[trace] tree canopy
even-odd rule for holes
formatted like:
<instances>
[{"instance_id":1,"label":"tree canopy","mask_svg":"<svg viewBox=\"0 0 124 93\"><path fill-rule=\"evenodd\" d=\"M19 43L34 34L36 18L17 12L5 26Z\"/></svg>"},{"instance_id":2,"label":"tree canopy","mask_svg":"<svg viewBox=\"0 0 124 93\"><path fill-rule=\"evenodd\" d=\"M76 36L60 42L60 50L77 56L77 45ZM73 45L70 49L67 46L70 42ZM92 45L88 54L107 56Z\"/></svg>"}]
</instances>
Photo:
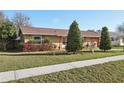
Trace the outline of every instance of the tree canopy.
<instances>
[{"instance_id":1,"label":"tree canopy","mask_svg":"<svg viewBox=\"0 0 124 93\"><path fill-rule=\"evenodd\" d=\"M30 18L24 14L22 13L15 13L14 17L12 19L13 23L18 27L21 26L30 26L31 25L30 20Z\"/></svg>"},{"instance_id":2,"label":"tree canopy","mask_svg":"<svg viewBox=\"0 0 124 93\"><path fill-rule=\"evenodd\" d=\"M124 23L123 23L117 27L117 31L123 33L124 33Z\"/></svg>"},{"instance_id":3,"label":"tree canopy","mask_svg":"<svg viewBox=\"0 0 124 93\"><path fill-rule=\"evenodd\" d=\"M0 40L3 46L3 49L6 50L7 48L7 46L8 42L16 38L16 29L12 22L8 20L7 20L3 22L0 27Z\"/></svg>"},{"instance_id":4,"label":"tree canopy","mask_svg":"<svg viewBox=\"0 0 124 93\"><path fill-rule=\"evenodd\" d=\"M82 49L82 39L80 30L78 26L78 23L75 21L74 20L70 26L68 34L67 39L66 51L75 53L76 52Z\"/></svg>"},{"instance_id":5,"label":"tree canopy","mask_svg":"<svg viewBox=\"0 0 124 93\"><path fill-rule=\"evenodd\" d=\"M101 33L100 47L100 49L105 51L111 49L111 41L109 35L108 28L107 27L103 27Z\"/></svg>"},{"instance_id":6,"label":"tree canopy","mask_svg":"<svg viewBox=\"0 0 124 93\"><path fill-rule=\"evenodd\" d=\"M0 25L4 22L5 18L5 16L3 12L1 10L0 13Z\"/></svg>"}]
</instances>

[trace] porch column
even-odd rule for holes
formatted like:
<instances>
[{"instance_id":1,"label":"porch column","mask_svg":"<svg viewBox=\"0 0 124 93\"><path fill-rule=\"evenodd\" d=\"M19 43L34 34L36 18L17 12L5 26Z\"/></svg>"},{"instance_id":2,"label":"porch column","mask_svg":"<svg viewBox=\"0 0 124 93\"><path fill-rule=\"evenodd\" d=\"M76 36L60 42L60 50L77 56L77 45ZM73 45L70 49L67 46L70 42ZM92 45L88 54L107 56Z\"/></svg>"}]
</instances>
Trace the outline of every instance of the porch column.
<instances>
[{"instance_id":1,"label":"porch column","mask_svg":"<svg viewBox=\"0 0 124 93\"><path fill-rule=\"evenodd\" d=\"M63 37L59 36L59 51L62 47L61 43L62 45L62 38Z\"/></svg>"}]
</instances>

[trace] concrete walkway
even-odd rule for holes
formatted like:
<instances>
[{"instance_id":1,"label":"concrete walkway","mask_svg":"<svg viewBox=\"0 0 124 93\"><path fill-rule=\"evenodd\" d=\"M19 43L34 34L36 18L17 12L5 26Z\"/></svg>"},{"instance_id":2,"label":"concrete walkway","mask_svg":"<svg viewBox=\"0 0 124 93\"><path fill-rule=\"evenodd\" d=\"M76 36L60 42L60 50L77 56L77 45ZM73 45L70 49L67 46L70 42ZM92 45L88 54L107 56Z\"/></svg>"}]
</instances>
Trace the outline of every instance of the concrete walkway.
<instances>
[{"instance_id":1,"label":"concrete walkway","mask_svg":"<svg viewBox=\"0 0 124 93\"><path fill-rule=\"evenodd\" d=\"M29 77L40 75L48 74L61 71L67 70L71 69L78 68L82 67L87 66L98 64L109 62L111 61L124 60L124 55L120 55L120 56L107 57L103 58L95 59L80 61L73 62L69 63L60 64L47 66L38 67L25 69L12 71L2 72L0 74L0 82L6 82L11 80L15 80Z\"/></svg>"}]
</instances>

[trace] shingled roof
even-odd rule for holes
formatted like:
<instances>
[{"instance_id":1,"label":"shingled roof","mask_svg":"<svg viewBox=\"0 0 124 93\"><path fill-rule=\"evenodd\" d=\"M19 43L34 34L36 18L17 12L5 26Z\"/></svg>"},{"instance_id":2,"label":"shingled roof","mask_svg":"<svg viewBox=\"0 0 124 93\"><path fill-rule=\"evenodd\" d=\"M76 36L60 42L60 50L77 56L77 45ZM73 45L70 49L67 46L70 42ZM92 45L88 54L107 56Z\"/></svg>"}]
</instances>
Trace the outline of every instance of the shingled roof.
<instances>
[{"instance_id":1,"label":"shingled roof","mask_svg":"<svg viewBox=\"0 0 124 93\"><path fill-rule=\"evenodd\" d=\"M57 29L49 28L45 28L31 27L23 27L25 26L21 27L20 28L23 35L50 35L63 36L67 36L68 32L68 30L64 29ZM83 37L99 37L99 34L97 32L93 31L81 31Z\"/></svg>"}]
</instances>

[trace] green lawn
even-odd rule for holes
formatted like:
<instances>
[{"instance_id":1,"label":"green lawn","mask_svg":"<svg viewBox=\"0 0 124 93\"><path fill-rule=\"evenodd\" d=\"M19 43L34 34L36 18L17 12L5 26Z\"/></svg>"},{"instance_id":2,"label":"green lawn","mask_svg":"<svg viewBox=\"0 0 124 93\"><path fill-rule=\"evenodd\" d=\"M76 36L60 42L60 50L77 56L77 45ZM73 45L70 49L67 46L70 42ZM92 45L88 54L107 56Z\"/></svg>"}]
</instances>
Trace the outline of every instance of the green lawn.
<instances>
[{"instance_id":1,"label":"green lawn","mask_svg":"<svg viewBox=\"0 0 124 93\"><path fill-rule=\"evenodd\" d=\"M105 52L107 53L101 52L97 52L93 54L91 53L83 52L83 54L79 54L65 55L32 55L18 56L14 56L0 55L0 72L12 70L22 69L27 68L36 67L50 65L54 64L58 64L70 62L82 60L97 58L105 57L110 56L120 55L124 54L123 52Z\"/></svg>"},{"instance_id":2,"label":"green lawn","mask_svg":"<svg viewBox=\"0 0 124 93\"><path fill-rule=\"evenodd\" d=\"M122 51L123 53L123 47L121 46L119 47L112 47L111 50L108 51ZM90 48L83 48L82 51L91 51ZM95 48L94 51L103 51L98 48Z\"/></svg>"},{"instance_id":3,"label":"green lawn","mask_svg":"<svg viewBox=\"0 0 124 93\"><path fill-rule=\"evenodd\" d=\"M82 51L91 51L91 49L89 48L83 48ZM94 48L94 51L102 51L98 48Z\"/></svg>"},{"instance_id":4,"label":"green lawn","mask_svg":"<svg viewBox=\"0 0 124 93\"><path fill-rule=\"evenodd\" d=\"M112 49L122 49L123 51L123 46L120 46L116 47L112 47Z\"/></svg>"},{"instance_id":5,"label":"green lawn","mask_svg":"<svg viewBox=\"0 0 124 93\"><path fill-rule=\"evenodd\" d=\"M124 60L122 61L118 61L112 62L101 64L96 65L92 66L85 67L81 68L74 69L66 71L63 71L55 73L44 75L33 77L28 78L15 81L10 81L13 82L24 82L26 83L31 82L29 83L33 82L34 83L47 82L52 83L50 82L63 83L83 83L83 82L87 83L91 83L91 82L95 83L99 82L100 83L109 83L114 82L112 83L119 82L117 83L122 82L124 82Z\"/></svg>"}]
</instances>

